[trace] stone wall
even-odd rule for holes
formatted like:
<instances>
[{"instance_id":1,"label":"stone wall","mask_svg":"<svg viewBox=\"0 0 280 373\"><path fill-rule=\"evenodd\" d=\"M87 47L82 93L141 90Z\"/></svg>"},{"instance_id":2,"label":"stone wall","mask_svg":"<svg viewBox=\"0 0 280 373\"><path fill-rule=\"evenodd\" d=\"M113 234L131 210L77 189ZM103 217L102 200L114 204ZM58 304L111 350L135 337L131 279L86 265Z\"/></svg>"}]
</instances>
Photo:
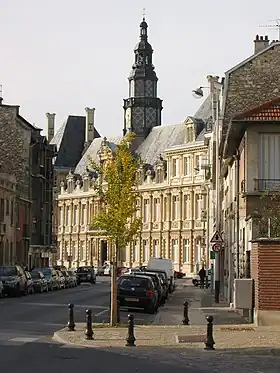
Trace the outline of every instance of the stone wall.
<instances>
[{"instance_id":1,"label":"stone wall","mask_svg":"<svg viewBox=\"0 0 280 373\"><path fill-rule=\"evenodd\" d=\"M17 183L17 191L21 197L28 199L29 197L29 149L31 134L31 128L24 124L20 123L20 119L18 117L18 107L16 106L0 105L0 156L1 172L7 173L15 175Z\"/></svg>"},{"instance_id":2,"label":"stone wall","mask_svg":"<svg viewBox=\"0 0 280 373\"><path fill-rule=\"evenodd\" d=\"M280 97L280 45L276 44L270 47L270 49L256 57L230 73L226 75L226 80L228 84L227 90L225 92L225 107L223 129L223 135L226 135L227 127L233 115L249 110L274 99Z\"/></svg>"},{"instance_id":3,"label":"stone wall","mask_svg":"<svg viewBox=\"0 0 280 373\"><path fill-rule=\"evenodd\" d=\"M280 288L279 284L280 278L280 240L260 240L253 243L251 253L251 274L254 281L254 297L255 303L254 318L257 325L280 325Z\"/></svg>"}]
</instances>

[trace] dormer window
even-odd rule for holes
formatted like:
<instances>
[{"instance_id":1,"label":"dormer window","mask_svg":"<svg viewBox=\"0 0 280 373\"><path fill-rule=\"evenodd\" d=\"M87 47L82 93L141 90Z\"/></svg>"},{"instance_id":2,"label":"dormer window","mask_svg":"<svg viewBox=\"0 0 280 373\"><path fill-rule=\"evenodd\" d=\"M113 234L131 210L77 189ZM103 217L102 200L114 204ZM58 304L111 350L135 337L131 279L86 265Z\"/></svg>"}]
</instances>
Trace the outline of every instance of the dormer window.
<instances>
[{"instance_id":1,"label":"dormer window","mask_svg":"<svg viewBox=\"0 0 280 373\"><path fill-rule=\"evenodd\" d=\"M190 127L187 127L186 141L187 143L195 141L194 140L194 130L193 126L188 126Z\"/></svg>"}]
</instances>

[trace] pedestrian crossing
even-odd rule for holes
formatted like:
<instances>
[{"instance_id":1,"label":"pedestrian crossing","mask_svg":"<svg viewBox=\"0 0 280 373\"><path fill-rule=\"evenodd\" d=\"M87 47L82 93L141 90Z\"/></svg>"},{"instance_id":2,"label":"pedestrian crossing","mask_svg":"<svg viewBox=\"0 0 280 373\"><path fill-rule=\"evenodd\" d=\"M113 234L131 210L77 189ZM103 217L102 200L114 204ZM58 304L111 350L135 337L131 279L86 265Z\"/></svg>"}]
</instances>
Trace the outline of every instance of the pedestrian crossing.
<instances>
[{"instance_id":1,"label":"pedestrian crossing","mask_svg":"<svg viewBox=\"0 0 280 373\"><path fill-rule=\"evenodd\" d=\"M10 332L0 330L0 349L2 345L3 346L21 346L29 343L33 343L37 342L46 336L40 335L24 334L18 333L14 331Z\"/></svg>"}]
</instances>

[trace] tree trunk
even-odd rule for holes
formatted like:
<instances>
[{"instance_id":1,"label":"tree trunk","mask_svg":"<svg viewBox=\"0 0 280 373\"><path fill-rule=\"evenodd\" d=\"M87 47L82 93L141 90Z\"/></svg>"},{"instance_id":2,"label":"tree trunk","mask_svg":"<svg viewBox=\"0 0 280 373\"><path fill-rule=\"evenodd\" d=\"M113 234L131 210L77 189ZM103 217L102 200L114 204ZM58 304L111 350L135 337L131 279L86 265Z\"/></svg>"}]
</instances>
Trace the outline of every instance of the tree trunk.
<instances>
[{"instance_id":1,"label":"tree trunk","mask_svg":"<svg viewBox=\"0 0 280 373\"><path fill-rule=\"evenodd\" d=\"M115 251L115 252L113 256L113 261L111 275L111 300L110 319L110 326L116 326L117 324L117 255L118 249L117 251L117 246L116 244Z\"/></svg>"}]
</instances>

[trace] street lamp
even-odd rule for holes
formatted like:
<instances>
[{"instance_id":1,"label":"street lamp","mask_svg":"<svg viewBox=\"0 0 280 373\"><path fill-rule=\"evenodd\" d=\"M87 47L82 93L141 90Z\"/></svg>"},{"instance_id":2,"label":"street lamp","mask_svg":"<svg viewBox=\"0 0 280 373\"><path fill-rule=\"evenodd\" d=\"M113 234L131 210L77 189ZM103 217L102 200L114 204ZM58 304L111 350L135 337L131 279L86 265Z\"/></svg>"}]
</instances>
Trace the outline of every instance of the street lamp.
<instances>
[{"instance_id":1,"label":"street lamp","mask_svg":"<svg viewBox=\"0 0 280 373\"><path fill-rule=\"evenodd\" d=\"M210 87L205 87L201 86L196 89L192 91L193 95L194 98L199 99L203 97L204 97L204 93L203 90L204 88L208 88Z\"/></svg>"}]
</instances>

